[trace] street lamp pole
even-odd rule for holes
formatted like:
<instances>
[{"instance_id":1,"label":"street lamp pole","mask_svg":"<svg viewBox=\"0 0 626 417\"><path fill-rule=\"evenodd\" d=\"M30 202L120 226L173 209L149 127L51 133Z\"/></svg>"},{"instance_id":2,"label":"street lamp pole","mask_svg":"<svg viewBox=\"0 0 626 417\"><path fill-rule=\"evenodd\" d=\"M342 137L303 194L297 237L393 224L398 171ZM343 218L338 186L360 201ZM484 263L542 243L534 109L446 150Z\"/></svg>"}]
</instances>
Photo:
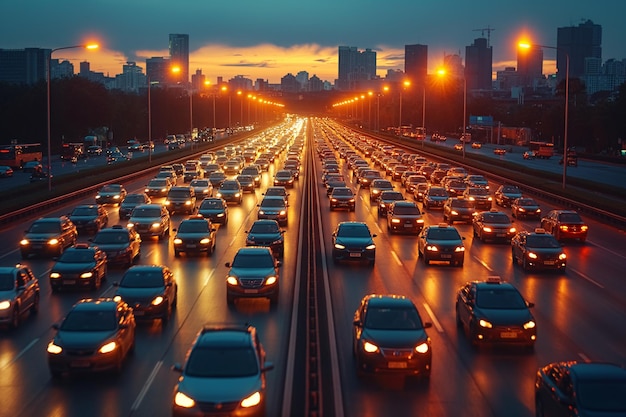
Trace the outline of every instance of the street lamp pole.
<instances>
[{"instance_id":1,"label":"street lamp pole","mask_svg":"<svg viewBox=\"0 0 626 417\"><path fill-rule=\"evenodd\" d=\"M422 126L423 134L422 145L422 149L424 149L424 143L426 139L426 134L425 121L426 113L425 109L426 103L425 97L426 91L426 85L424 80L423 90L422 111Z\"/></svg>"},{"instance_id":2,"label":"street lamp pole","mask_svg":"<svg viewBox=\"0 0 626 417\"><path fill-rule=\"evenodd\" d=\"M148 89L147 93L148 103L148 146L149 162L151 162L152 150L152 133L151 110L151 78L149 74L147 77L147 83Z\"/></svg>"},{"instance_id":3,"label":"street lamp pole","mask_svg":"<svg viewBox=\"0 0 626 417\"><path fill-rule=\"evenodd\" d=\"M464 87L463 102L463 112L462 145L462 158L465 159L465 155L466 133L466 120L467 98L467 80L465 76L463 78Z\"/></svg>"},{"instance_id":4,"label":"street lamp pole","mask_svg":"<svg viewBox=\"0 0 626 417\"><path fill-rule=\"evenodd\" d=\"M85 44L81 45L77 45L61 47L52 49L46 61L46 74L47 108L47 164L48 186L48 191L52 191L52 181L51 160L52 156L51 151L51 82L51 61L53 53L60 50L81 48L90 49L97 49L99 45L93 44Z\"/></svg>"}]
</instances>

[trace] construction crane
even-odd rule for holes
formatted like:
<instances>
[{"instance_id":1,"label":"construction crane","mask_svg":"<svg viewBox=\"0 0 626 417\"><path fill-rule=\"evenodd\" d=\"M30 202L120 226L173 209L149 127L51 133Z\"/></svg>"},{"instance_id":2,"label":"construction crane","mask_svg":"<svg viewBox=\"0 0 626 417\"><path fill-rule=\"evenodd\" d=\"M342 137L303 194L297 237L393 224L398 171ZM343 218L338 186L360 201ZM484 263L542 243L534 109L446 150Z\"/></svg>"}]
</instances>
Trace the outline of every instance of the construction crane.
<instances>
[{"instance_id":1,"label":"construction crane","mask_svg":"<svg viewBox=\"0 0 626 417\"><path fill-rule=\"evenodd\" d=\"M491 46L490 45L490 35L492 31L495 31L495 28L491 28L488 24L486 28L474 29L472 30L475 31L481 31L483 38L485 34L485 32L487 32L487 47Z\"/></svg>"}]
</instances>

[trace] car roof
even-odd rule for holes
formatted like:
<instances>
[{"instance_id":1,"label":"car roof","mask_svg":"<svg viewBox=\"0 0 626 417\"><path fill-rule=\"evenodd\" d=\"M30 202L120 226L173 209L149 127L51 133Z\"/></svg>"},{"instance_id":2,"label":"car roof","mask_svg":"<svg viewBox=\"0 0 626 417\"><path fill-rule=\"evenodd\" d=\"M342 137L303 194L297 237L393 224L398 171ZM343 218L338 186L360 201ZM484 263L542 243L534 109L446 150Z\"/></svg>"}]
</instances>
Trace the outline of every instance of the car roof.
<instances>
[{"instance_id":1,"label":"car roof","mask_svg":"<svg viewBox=\"0 0 626 417\"><path fill-rule=\"evenodd\" d=\"M607 379L626 380L626 370L618 365L606 362L574 363L568 363L570 370L570 372L580 379L594 379L598 378Z\"/></svg>"},{"instance_id":2,"label":"car roof","mask_svg":"<svg viewBox=\"0 0 626 417\"><path fill-rule=\"evenodd\" d=\"M111 310L116 310L119 303L112 298L107 298L104 297L100 298L91 298L79 300L72 308L74 310L79 310L83 311L88 310L92 311Z\"/></svg>"},{"instance_id":3,"label":"car roof","mask_svg":"<svg viewBox=\"0 0 626 417\"><path fill-rule=\"evenodd\" d=\"M165 270L169 268L168 267L163 265L150 264L152 265L134 265L129 268L125 273L127 273L130 271L148 271L161 270Z\"/></svg>"},{"instance_id":4,"label":"car roof","mask_svg":"<svg viewBox=\"0 0 626 417\"><path fill-rule=\"evenodd\" d=\"M387 294L384 295L380 294L371 294L365 297L370 307L377 307L381 308L388 307L400 307L404 308L409 307L416 307L412 300L404 296L399 295Z\"/></svg>"},{"instance_id":5,"label":"car roof","mask_svg":"<svg viewBox=\"0 0 626 417\"><path fill-rule=\"evenodd\" d=\"M237 254L270 254L271 256L271 252L270 248L266 247L256 246L250 246L246 247L242 247L238 249Z\"/></svg>"},{"instance_id":6,"label":"car roof","mask_svg":"<svg viewBox=\"0 0 626 417\"><path fill-rule=\"evenodd\" d=\"M195 346L210 347L250 347L252 344L252 340L251 336L253 331L251 326L225 325L208 325L203 327L198 336Z\"/></svg>"}]
</instances>

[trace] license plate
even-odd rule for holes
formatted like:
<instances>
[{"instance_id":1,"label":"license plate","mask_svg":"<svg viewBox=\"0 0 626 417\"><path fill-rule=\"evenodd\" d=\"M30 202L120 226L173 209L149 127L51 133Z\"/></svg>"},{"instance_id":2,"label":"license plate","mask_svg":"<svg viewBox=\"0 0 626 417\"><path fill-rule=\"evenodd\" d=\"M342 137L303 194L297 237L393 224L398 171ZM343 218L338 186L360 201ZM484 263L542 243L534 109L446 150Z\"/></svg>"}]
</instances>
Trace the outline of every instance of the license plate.
<instances>
[{"instance_id":1,"label":"license plate","mask_svg":"<svg viewBox=\"0 0 626 417\"><path fill-rule=\"evenodd\" d=\"M501 234L496 234L496 237L504 237L507 235L503 233L499 233Z\"/></svg>"},{"instance_id":2,"label":"license plate","mask_svg":"<svg viewBox=\"0 0 626 417\"><path fill-rule=\"evenodd\" d=\"M404 224L404 227L407 228L412 228L413 226L412 224L408 223L409 224Z\"/></svg>"},{"instance_id":3,"label":"license plate","mask_svg":"<svg viewBox=\"0 0 626 417\"><path fill-rule=\"evenodd\" d=\"M544 265L555 265L556 263L556 261L550 260L546 260L548 261L544 261Z\"/></svg>"},{"instance_id":4,"label":"license plate","mask_svg":"<svg viewBox=\"0 0 626 417\"><path fill-rule=\"evenodd\" d=\"M196 248L197 245L195 244L187 244L186 247L190 249Z\"/></svg>"},{"instance_id":5,"label":"license plate","mask_svg":"<svg viewBox=\"0 0 626 417\"><path fill-rule=\"evenodd\" d=\"M357 253L353 252L352 254L351 252L349 256L355 258L361 257L361 253Z\"/></svg>"},{"instance_id":6,"label":"license plate","mask_svg":"<svg viewBox=\"0 0 626 417\"><path fill-rule=\"evenodd\" d=\"M500 335L500 337L504 339L508 339L517 338L518 336L517 332L501 332Z\"/></svg>"},{"instance_id":7,"label":"license plate","mask_svg":"<svg viewBox=\"0 0 626 417\"><path fill-rule=\"evenodd\" d=\"M451 259L452 257L452 255L450 254L442 254L441 257L443 259Z\"/></svg>"},{"instance_id":8,"label":"license plate","mask_svg":"<svg viewBox=\"0 0 626 417\"><path fill-rule=\"evenodd\" d=\"M36 244L31 246L33 247L31 248L36 249L42 249L43 245Z\"/></svg>"},{"instance_id":9,"label":"license plate","mask_svg":"<svg viewBox=\"0 0 626 417\"><path fill-rule=\"evenodd\" d=\"M407 364L406 362L388 362L388 368L391 369L406 369L408 365Z\"/></svg>"},{"instance_id":10,"label":"license plate","mask_svg":"<svg viewBox=\"0 0 626 417\"><path fill-rule=\"evenodd\" d=\"M91 366L90 362L89 361L79 360L75 360L70 363L70 366L73 368L87 368Z\"/></svg>"},{"instance_id":11,"label":"license plate","mask_svg":"<svg viewBox=\"0 0 626 417\"><path fill-rule=\"evenodd\" d=\"M254 294L258 293L258 290L256 289L246 289L245 288L244 293L249 294Z\"/></svg>"},{"instance_id":12,"label":"license plate","mask_svg":"<svg viewBox=\"0 0 626 417\"><path fill-rule=\"evenodd\" d=\"M75 285L76 283L76 281L74 280L64 280L63 283L63 285Z\"/></svg>"}]
</instances>

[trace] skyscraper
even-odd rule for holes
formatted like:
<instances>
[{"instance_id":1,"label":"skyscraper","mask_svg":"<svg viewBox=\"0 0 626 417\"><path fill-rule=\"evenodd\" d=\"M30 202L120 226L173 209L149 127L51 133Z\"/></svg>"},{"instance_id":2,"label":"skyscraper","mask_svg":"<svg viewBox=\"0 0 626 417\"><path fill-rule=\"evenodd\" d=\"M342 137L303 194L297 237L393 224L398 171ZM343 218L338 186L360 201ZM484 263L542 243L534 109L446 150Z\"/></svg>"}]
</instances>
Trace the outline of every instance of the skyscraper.
<instances>
[{"instance_id":1,"label":"skyscraper","mask_svg":"<svg viewBox=\"0 0 626 417\"><path fill-rule=\"evenodd\" d=\"M465 77L468 91L473 90L492 90L492 47L488 45L488 40L485 38L477 38L472 45L466 47Z\"/></svg>"},{"instance_id":2,"label":"skyscraper","mask_svg":"<svg viewBox=\"0 0 626 417\"><path fill-rule=\"evenodd\" d=\"M180 76L173 80L176 82L189 83L189 34L169 34L169 45L170 61L173 66L178 66L180 69Z\"/></svg>"},{"instance_id":3,"label":"skyscraper","mask_svg":"<svg viewBox=\"0 0 626 417\"><path fill-rule=\"evenodd\" d=\"M376 53L370 49L363 51L358 51L357 47L339 46L338 55L339 53L339 73L336 87L341 90L353 90L359 88L360 82L372 79L376 77Z\"/></svg>"},{"instance_id":4,"label":"skyscraper","mask_svg":"<svg viewBox=\"0 0 626 417\"><path fill-rule=\"evenodd\" d=\"M538 80L543 78L543 48L531 46L528 50L524 49L518 48L517 57L517 69L519 85L521 86L528 87L534 86Z\"/></svg>"},{"instance_id":5,"label":"skyscraper","mask_svg":"<svg viewBox=\"0 0 626 417\"><path fill-rule=\"evenodd\" d=\"M569 77L580 77L584 75L585 65L585 58L597 58L601 59L602 51L601 45L602 37L602 26L594 24L590 19L576 26L564 27L558 28L557 33L557 77L560 81L565 78L566 66L566 52L569 56L570 60Z\"/></svg>"},{"instance_id":6,"label":"skyscraper","mask_svg":"<svg viewBox=\"0 0 626 417\"><path fill-rule=\"evenodd\" d=\"M412 45L405 45L405 73L412 82L419 85L423 84L426 78L428 60L427 62L428 45L414 44Z\"/></svg>"}]
</instances>

